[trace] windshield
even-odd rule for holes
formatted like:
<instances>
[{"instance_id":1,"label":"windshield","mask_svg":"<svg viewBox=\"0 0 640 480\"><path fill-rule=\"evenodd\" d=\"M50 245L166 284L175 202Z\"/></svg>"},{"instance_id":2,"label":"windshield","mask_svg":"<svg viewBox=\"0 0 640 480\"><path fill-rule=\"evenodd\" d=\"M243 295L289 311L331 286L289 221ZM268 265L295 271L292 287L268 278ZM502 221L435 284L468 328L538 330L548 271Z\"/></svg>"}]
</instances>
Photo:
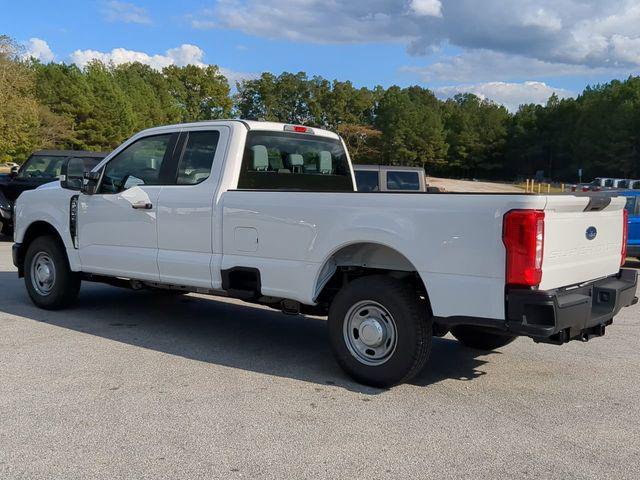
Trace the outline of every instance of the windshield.
<instances>
[{"instance_id":1,"label":"windshield","mask_svg":"<svg viewBox=\"0 0 640 480\"><path fill-rule=\"evenodd\" d=\"M18 173L17 178L30 179L54 179L59 177L62 165L64 162L66 157L62 156L48 156L32 155L23 166Z\"/></svg>"}]
</instances>

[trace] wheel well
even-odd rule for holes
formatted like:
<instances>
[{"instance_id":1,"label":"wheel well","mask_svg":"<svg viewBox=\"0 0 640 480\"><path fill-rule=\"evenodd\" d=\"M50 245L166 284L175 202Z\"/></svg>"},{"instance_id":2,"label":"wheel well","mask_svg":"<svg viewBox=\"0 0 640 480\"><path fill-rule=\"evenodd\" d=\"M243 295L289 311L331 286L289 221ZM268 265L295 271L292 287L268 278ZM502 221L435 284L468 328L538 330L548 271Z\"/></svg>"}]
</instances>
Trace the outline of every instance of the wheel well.
<instances>
[{"instance_id":1,"label":"wheel well","mask_svg":"<svg viewBox=\"0 0 640 480\"><path fill-rule=\"evenodd\" d=\"M49 235L55 237L63 246L64 244L58 231L50 224L44 221L36 221L28 227L25 233L18 252L18 269L19 277L24 276L24 262L26 253L29 246L36 238Z\"/></svg>"},{"instance_id":2,"label":"wheel well","mask_svg":"<svg viewBox=\"0 0 640 480\"><path fill-rule=\"evenodd\" d=\"M432 311L426 287L414 265L403 255L393 248L381 244L371 243L359 243L346 246L335 252L325 263L319 276L318 285L319 291L316 296L318 304L327 309L334 297L343 286L358 278L373 275L387 275L409 284L415 289L417 295L424 298L430 315Z\"/></svg>"}]
</instances>

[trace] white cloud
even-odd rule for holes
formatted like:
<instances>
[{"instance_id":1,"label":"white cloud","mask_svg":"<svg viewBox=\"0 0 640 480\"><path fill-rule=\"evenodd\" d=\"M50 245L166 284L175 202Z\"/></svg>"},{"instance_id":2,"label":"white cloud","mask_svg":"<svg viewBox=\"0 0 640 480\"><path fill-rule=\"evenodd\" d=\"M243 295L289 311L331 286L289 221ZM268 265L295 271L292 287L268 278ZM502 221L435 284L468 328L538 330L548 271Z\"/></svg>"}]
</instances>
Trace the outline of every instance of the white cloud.
<instances>
[{"instance_id":1,"label":"white cloud","mask_svg":"<svg viewBox=\"0 0 640 480\"><path fill-rule=\"evenodd\" d=\"M492 81L497 79L504 80L514 80L570 76L593 75L626 75L634 70L623 67L606 66L600 67L592 67L585 65L544 61L527 57L522 55L514 55L486 50L468 50L461 54L442 58L425 67L404 67L402 71L418 75L424 82L458 82L462 83Z\"/></svg>"},{"instance_id":2,"label":"white cloud","mask_svg":"<svg viewBox=\"0 0 640 480\"><path fill-rule=\"evenodd\" d=\"M177 47L167 50L164 55L160 54L155 54L151 55L145 52L116 48L108 52L104 52L93 50L76 50L70 56L71 62L76 64L81 67L84 67L93 60L97 60L107 64L111 63L117 65L128 63L137 62L145 64L159 70L170 65L182 66L189 65L195 65L201 67L208 65L204 62L205 53L200 47L190 44L183 44ZM245 79L255 78L256 74L234 71L223 67L219 67L222 74L226 76L232 86L238 81Z\"/></svg>"},{"instance_id":3,"label":"white cloud","mask_svg":"<svg viewBox=\"0 0 640 480\"><path fill-rule=\"evenodd\" d=\"M269 0L217 0L212 7L191 16L192 26L199 28L225 28L239 30L254 36L325 44L399 42L406 43L409 53L419 55L431 54L439 45L450 45L464 50L485 51L528 59L545 69L549 65L558 65L561 70L570 65L590 69L632 69L640 67L640 55L635 53L640 37L640 2L636 0L490 0L403 0L352 0L345 2L334 0Z\"/></svg>"},{"instance_id":4,"label":"white cloud","mask_svg":"<svg viewBox=\"0 0 640 480\"><path fill-rule=\"evenodd\" d=\"M127 2L123 2L116 0L111 0L104 3L102 12L106 20L110 22L119 22L128 23L147 24L151 23L151 20L146 9Z\"/></svg>"},{"instance_id":5,"label":"white cloud","mask_svg":"<svg viewBox=\"0 0 640 480\"><path fill-rule=\"evenodd\" d=\"M48 63L53 61L55 57L47 42L39 38L35 38L35 37L30 39L25 45L25 57L30 58L32 57L44 63Z\"/></svg>"},{"instance_id":6,"label":"white cloud","mask_svg":"<svg viewBox=\"0 0 640 480\"><path fill-rule=\"evenodd\" d=\"M117 65L126 63L137 62L149 65L157 69L172 65L182 66L190 64L203 66L204 51L200 48L194 45L188 44L183 44L178 47L167 50L164 55L158 54L151 55L147 53L143 52L118 48L113 49L109 52L102 52L94 50L76 50L70 56L72 62L82 67L86 66L91 60L98 60L104 63L112 63Z\"/></svg>"},{"instance_id":7,"label":"white cloud","mask_svg":"<svg viewBox=\"0 0 640 480\"><path fill-rule=\"evenodd\" d=\"M513 112L517 110L520 105L532 103L537 104L545 104L551 95L555 93L560 98L566 98L575 96L575 93L564 89L556 88L550 86L542 82L528 81L521 83L491 82L467 85L452 86L442 87L434 89L434 93L441 98L448 98L460 93L472 93L483 99L488 99L503 105L509 110Z\"/></svg>"},{"instance_id":8,"label":"white cloud","mask_svg":"<svg viewBox=\"0 0 640 480\"><path fill-rule=\"evenodd\" d=\"M442 4L440 0L411 0L410 5L410 10L417 15L422 16L427 16L442 17Z\"/></svg>"}]
</instances>

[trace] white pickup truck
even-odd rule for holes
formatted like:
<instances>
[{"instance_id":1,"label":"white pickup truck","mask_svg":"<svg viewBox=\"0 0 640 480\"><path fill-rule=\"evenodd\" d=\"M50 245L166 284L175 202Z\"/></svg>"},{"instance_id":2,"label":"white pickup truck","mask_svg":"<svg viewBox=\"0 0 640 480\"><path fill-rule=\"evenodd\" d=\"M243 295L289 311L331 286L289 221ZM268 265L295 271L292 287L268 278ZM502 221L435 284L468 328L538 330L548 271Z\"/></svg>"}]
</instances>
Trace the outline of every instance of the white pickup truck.
<instances>
[{"instance_id":1,"label":"white pickup truck","mask_svg":"<svg viewBox=\"0 0 640 480\"><path fill-rule=\"evenodd\" d=\"M170 293L193 292L234 297L293 313L328 315L329 340L340 365L359 382L384 387L408 380L422 368L429 355L432 338L450 332L465 345L490 350L507 344L520 334L539 342L556 343L602 335L620 309L636 302L636 271L620 268L625 256L625 199L575 195L357 193L348 152L340 138L331 132L301 126L232 120L167 126L143 131L125 142L85 176L83 183L64 174L59 182L22 194L16 204L14 262L35 305L52 310L71 305L83 280Z\"/></svg>"}]
</instances>

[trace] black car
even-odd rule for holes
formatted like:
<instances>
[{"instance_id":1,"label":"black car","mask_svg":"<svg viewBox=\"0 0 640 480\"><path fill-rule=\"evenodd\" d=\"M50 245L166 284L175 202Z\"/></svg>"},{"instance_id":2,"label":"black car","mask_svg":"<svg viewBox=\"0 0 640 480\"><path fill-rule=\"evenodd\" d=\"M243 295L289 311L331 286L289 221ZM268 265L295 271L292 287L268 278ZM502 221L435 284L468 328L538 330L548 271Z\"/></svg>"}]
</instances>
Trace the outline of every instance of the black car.
<instances>
[{"instance_id":1,"label":"black car","mask_svg":"<svg viewBox=\"0 0 640 480\"><path fill-rule=\"evenodd\" d=\"M77 168L81 168L85 171L89 171L109 154L105 152L50 150L44 150L33 153L21 167L7 175L0 176L0 221L2 225L2 234L11 235L13 228L13 206L17 198L23 191L32 190L44 184L54 181L59 177L62 166L66 160L71 158L79 160L72 163Z\"/></svg>"}]
</instances>

